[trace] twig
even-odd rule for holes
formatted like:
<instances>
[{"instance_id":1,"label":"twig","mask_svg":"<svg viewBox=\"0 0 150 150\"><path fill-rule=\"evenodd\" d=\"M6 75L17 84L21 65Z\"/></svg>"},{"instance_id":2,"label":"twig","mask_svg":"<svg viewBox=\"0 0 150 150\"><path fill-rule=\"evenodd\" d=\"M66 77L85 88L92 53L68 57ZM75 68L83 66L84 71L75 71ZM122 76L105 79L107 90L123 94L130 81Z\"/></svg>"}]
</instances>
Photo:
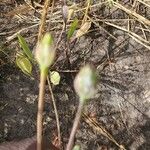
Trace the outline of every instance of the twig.
<instances>
[{"instance_id":1,"label":"twig","mask_svg":"<svg viewBox=\"0 0 150 150\"><path fill-rule=\"evenodd\" d=\"M47 31L49 31L51 26L51 17L53 13L54 9L55 0L52 0L52 4L50 13L48 26Z\"/></svg>"},{"instance_id":2,"label":"twig","mask_svg":"<svg viewBox=\"0 0 150 150\"><path fill-rule=\"evenodd\" d=\"M31 28L35 28L34 27L38 26L38 24L35 24L33 25L22 29L17 32L16 32L10 36L6 38L7 42L9 42L18 36L17 35L17 34L22 32Z\"/></svg>"},{"instance_id":3,"label":"twig","mask_svg":"<svg viewBox=\"0 0 150 150\"><path fill-rule=\"evenodd\" d=\"M115 6L120 9L124 11L130 15L135 17L135 19L136 17L138 21L147 25L150 26L150 21L137 13L134 11L128 9L122 5L116 2L114 2Z\"/></svg>"},{"instance_id":4,"label":"twig","mask_svg":"<svg viewBox=\"0 0 150 150\"><path fill-rule=\"evenodd\" d=\"M146 3L146 1L138 0L141 3L150 8L150 5L148 3ZM149 2L147 1L147 2Z\"/></svg>"},{"instance_id":5,"label":"twig","mask_svg":"<svg viewBox=\"0 0 150 150\"><path fill-rule=\"evenodd\" d=\"M150 50L150 46L148 45L149 43L149 41L147 41L133 32L129 31L126 29L117 25L107 22L105 22L105 24L112 26L127 33L129 33L127 34L135 40L135 41L139 43L145 47ZM146 44L147 44L147 45L146 46Z\"/></svg>"},{"instance_id":6,"label":"twig","mask_svg":"<svg viewBox=\"0 0 150 150\"><path fill-rule=\"evenodd\" d=\"M91 127L97 131L102 134L114 143L122 150L126 150L123 145L120 145L113 137L105 128L99 125L96 121L89 117L84 113L83 112L84 121L90 125Z\"/></svg>"},{"instance_id":7,"label":"twig","mask_svg":"<svg viewBox=\"0 0 150 150\"><path fill-rule=\"evenodd\" d=\"M87 0L87 5L85 10L85 14L83 18L81 26L87 21L88 9L89 11L91 1L89 0Z\"/></svg>"},{"instance_id":8,"label":"twig","mask_svg":"<svg viewBox=\"0 0 150 150\"><path fill-rule=\"evenodd\" d=\"M44 30L46 19L47 14L50 1L51 0L46 0L44 4L43 11L40 24L38 38L38 44L41 39L44 31Z\"/></svg>"},{"instance_id":9,"label":"twig","mask_svg":"<svg viewBox=\"0 0 150 150\"><path fill-rule=\"evenodd\" d=\"M115 40L117 40L117 38L113 35L109 33L106 29L99 25L99 23L98 23L93 19L87 15L87 18L93 23L101 30L101 29L105 31L104 32L108 34L110 36ZM82 13L84 14L83 11Z\"/></svg>"}]
</instances>

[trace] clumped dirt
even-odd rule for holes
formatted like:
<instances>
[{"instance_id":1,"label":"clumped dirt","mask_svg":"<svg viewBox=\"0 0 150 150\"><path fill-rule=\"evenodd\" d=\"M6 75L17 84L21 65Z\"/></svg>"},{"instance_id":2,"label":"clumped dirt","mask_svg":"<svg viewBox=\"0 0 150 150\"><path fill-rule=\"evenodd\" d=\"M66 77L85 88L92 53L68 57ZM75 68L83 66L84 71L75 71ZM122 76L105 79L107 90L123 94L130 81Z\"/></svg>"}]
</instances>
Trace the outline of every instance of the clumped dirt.
<instances>
[{"instance_id":1,"label":"clumped dirt","mask_svg":"<svg viewBox=\"0 0 150 150\"><path fill-rule=\"evenodd\" d=\"M90 63L94 65L99 76L97 88L97 93L93 99L89 101L85 109L79 129L76 135L76 143L81 145L81 150L116 150L123 146L127 149L134 150L150 150L150 60L150 50L137 42L125 32L105 24L101 21L99 21L100 28L93 23L88 34L81 37L70 45L71 49L70 59L72 70L77 70L86 63ZM21 12L16 9L26 5L24 1L20 4L16 4L9 0L0 2L0 90L0 141L1 143L18 139L22 139L36 135L36 118L39 82L39 78L37 66L34 66L33 75L33 79L25 75L17 68L14 62L16 52L21 50L16 37L17 32L21 31L21 35L25 37L31 49L34 49L37 38L38 26L40 15L38 12L42 9L37 7L37 12L31 9ZM70 73L66 73L67 68L64 50L65 48L63 36L57 51L57 61L51 69L60 72L61 78L60 86L52 86L59 114L63 146L67 143L78 103L78 98L75 93L73 87L73 79L77 72ZM44 134L52 142L57 138L57 132L55 115L49 90L47 84L45 98L46 100L44 114ZM120 10L106 7L105 5L98 5L92 9L90 13L91 17L98 19L118 19L127 18L127 14ZM55 15L51 17L51 26L50 30L57 40L62 28L62 18L61 13L58 13L57 19ZM149 20L150 8L145 8L142 4L140 14ZM131 24L135 27L134 32L140 35L143 33L135 22ZM60 3L56 1L54 12L60 11ZM127 26L126 22L117 22L123 27ZM145 31L148 42L150 39L149 32ZM132 3L126 0L123 5L129 5ZM82 17L78 13L77 17ZM81 7L81 3L77 2ZM98 3L96 0L94 4ZM21 14L20 16L16 14Z\"/></svg>"}]
</instances>

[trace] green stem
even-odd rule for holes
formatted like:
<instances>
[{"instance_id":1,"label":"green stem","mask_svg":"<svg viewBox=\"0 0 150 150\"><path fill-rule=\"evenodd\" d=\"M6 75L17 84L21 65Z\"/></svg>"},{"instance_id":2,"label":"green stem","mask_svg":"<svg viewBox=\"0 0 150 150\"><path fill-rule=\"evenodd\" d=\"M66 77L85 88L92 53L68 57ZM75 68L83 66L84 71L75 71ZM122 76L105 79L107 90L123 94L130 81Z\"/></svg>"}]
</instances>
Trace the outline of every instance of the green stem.
<instances>
[{"instance_id":1,"label":"green stem","mask_svg":"<svg viewBox=\"0 0 150 150\"><path fill-rule=\"evenodd\" d=\"M40 78L40 82L39 95L38 107L37 120L37 150L42 150L43 134L42 135L43 123L43 113L44 103L45 87L46 80L47 74L47 69L43 69L45 70L41 70Z\"/></svg>"},{"instance_id":2,"label":"green stem","mask_svg":"<svg viewBox=\"0 0 150 150\"><path fill-rule=\"evenodd\" d=\"M78 108L74 122L73 127L71 131L70 138L69 136L69 141L67 145L66 150L72 150L74 142L74 138L79 125L80 120L82 113L84 106L83 108L84 104L83 102L80 102Z\"/></svg>"}]
</instances>

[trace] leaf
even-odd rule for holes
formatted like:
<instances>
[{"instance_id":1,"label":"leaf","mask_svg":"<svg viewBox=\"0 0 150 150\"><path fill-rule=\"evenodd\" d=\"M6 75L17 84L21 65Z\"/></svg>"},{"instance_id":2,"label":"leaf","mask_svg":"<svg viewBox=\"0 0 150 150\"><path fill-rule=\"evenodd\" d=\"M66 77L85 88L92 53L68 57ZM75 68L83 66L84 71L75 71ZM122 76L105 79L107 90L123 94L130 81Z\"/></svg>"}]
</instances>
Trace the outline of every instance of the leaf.
<instances>
[{"instance_id":1,"label":"leaf","mask_svg":"<svg viewBox=\"0 0 150 150\"><path fill-rule=\"evenodd\" d=\"M55 85L58 85L60 82L60 74L58 72L54 71L53 70L50 74L50 78L51 82Z\"/></svg>"},{"instance_id":2,"label":"leaf","mask_svg":"<svg viewBox=\"0 0 150 150\"><path fill-rule=\"evenodd\" d=\"M17 35L18 37L19 43L21 48L22 48L24 52L30 60L33 60L33 56L31 51L29 47L28 46L28 45L23 37L19 34Z\"/></svg>"},{"instance_id":3,"label":"leaf","mask_svg":"<svg viewBox=\"0 0 150 150\"><path fill-rule=\"evenodd\" d=\"M69 9L68 13L68 17L67 21L69 21L73 15L74 13L74 9L70 8L72 9Z\"/></svg>"},{"instance_id":4,"label":"leaf","mask_svg":"<svg viewBox=\"0 0 150 150\"><path fill-rule=\"evenodd\" d=\"M32 65L26 56L22 55L18 55L16 59L16 63L17 65L23 72L24 73L28 75L31 75L32 69Z\"/></svg>"},{"instance_id":5,"label":"leaf","mask_svg":"<svg viewBox=\"0 0 150 150\"><path fill-rule=\"evenodd\" d=\"M75 145L73 148L73 150L80 150L80 146L79 145Z\"/></svg>"},{"instance_id":6,"label":"leaf","mask_svg":"<svg viewBox=\"0 0 150 150\"><path fill-rule=\"evenodd\" d=\"M77 32L76 34L76 38L78 38L87 33L91 26L91 22L87 21L88 22L85 22Z\"/></svg>"},{"instance_id":7,"label":"leaf","mask_svg":"<svg viewBox=\"0 0 150 150\"><path fill-rule=\"evenodd\" d=\"M76 17L73 22L72 22L68 32L67 35L67 39L69 40L72 36L77 27L78 23L78 19Z\"/></svg>"}]
</instances>

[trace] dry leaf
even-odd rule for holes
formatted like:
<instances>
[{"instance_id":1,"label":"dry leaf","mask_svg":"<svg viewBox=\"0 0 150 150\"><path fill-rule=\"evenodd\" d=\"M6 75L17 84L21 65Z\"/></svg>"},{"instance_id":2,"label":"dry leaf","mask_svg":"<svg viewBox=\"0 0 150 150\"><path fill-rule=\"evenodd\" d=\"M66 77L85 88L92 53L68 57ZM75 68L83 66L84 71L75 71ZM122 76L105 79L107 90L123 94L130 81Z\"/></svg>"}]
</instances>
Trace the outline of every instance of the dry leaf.
<instances>
[{"instance_id":1,"label":"dry leaf","mask_svg":"<svg viewBox=\"0 0 150 150\"><path fill-rule=\"evenodd\" d=\"M88 22L85 22L77 32L76 34L76 38L78 38L87 33L91 26L91 22L87 21Z\"/></svg>"}]
</instances>

